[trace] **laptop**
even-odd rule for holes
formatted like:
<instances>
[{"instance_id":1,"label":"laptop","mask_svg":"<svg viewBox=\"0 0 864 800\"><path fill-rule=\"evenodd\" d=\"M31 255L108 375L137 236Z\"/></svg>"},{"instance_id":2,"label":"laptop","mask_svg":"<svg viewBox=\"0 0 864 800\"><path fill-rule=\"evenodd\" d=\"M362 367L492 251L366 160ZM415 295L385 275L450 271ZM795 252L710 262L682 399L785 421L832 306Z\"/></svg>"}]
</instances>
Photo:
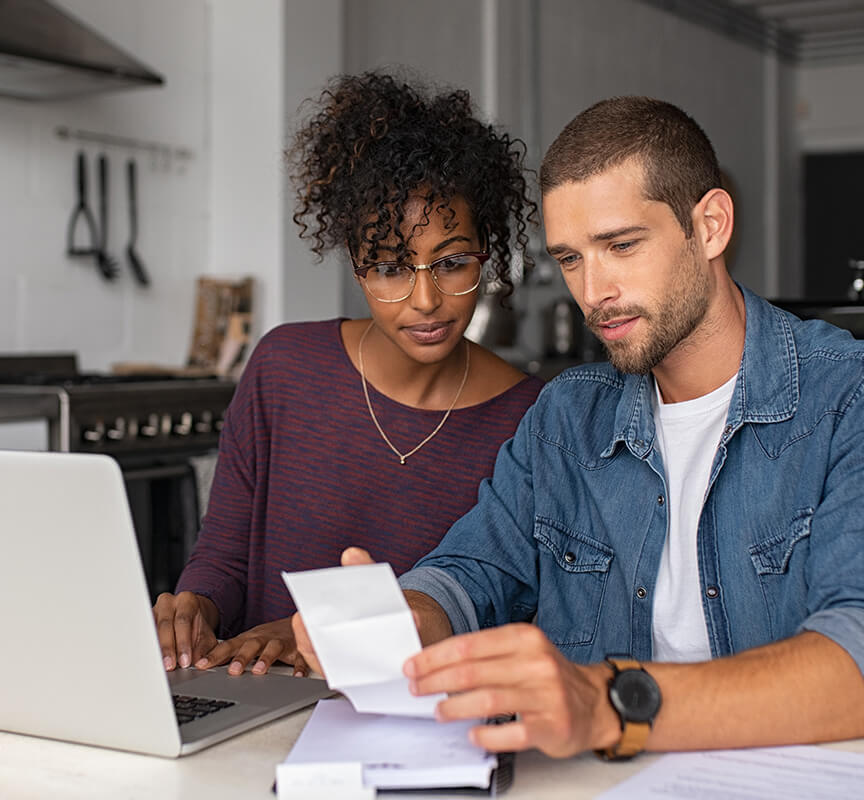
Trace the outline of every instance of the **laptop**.
<instances>
[{"instance_id":1,"label":"laptop","mask_svg":"<svg viewBox=\"0 0 864 800\"><path fill-rule=\"evenodd\" d=\"M229 676L224 668L200 671L192 668L165 673L121 470L112 458L102 455L0 451L0 616L4 646L0 666L0 730L168 757L185 755L302 708L332 694L323 680L279 674ZM176 712L174 696L181 698Z\"/></svg>"}]
</instances>

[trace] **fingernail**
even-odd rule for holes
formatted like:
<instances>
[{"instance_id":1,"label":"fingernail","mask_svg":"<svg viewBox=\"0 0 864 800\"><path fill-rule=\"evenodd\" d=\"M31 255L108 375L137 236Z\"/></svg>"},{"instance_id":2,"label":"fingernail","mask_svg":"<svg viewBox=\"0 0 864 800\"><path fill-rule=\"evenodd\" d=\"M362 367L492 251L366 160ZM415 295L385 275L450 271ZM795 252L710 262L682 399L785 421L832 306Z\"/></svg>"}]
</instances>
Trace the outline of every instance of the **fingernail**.
<instances>
[{"instance_id":1,"label":"fingernail","mask_svg":"<svg viewBox=\"0 0 864 800\"><path fill-rule=\"evenodd\" d=\"M165 656L163 659L163 664L165 669L171 671L174 667L174 659L169 656Z\"/></svg>"},{"instance_id":2,"label":"fingernail","mask_svg":"<svg viewBox=\"0 0 864 800\"><path fill-rule=\"evenodd\" d=\"M257 674L263 673L266 669L266 664L260 659L254 666L252 670L253 673L259 673Z\"/></svg>"},{"instance_id":3,"label":"fingernail","mask_svg":"<svg viewBox=\"0 0 864 800\"><path fill-rule=\"evenodd\" d=\"M409 681L409 690L411 694L416 695L418 694L418 687L417 682L412 680L413 681Z\"/></svg>"},{"instance_id":4,"label":"fingernail","mask_svg":"<svg viewBox=\"0 0 864 800\"><path fill-rule=\"evenodd\" d=\"M295 669L293 675L293 676L298 677L305 677L305 671L300 669Z\"/></svg>"},{"instance_id":5,"label":"fingernail","mask_svg":"<svg viewBox=\"0 0 864 800\"><path fill-rule=\"evenodd\" d=\"M408 677L413 677L416 673L416 669L413 660L408 659L404 664L403 669L404 674Z\"/></svg>"},{"instance_id":6,"label":"fingernail","mask_svg":"<svg viewBox=\"0 0 864 800\"><path fill-rule=\"evenodd\" d=\"M183 668L187 668L190 665L191 661L189 654L185 653L181 653L179 659L180 666Z\"/></svg>"},{"instance_id":7,"label":"fingernail","mask_svg":"<svg viewBox=\"0 0 864 800\"><path fill-rule=\"evenodd\" d=\"M203 669L207 667L209 663L208 659L205 657L201 657L195 664L196 668Z\"/></svg>"},{"instance_id":8,"label":"fingernail","mask_svg":"<svg viewBox=\"0 0 864 800\"><path fill-rule=\"evenodd\" d=\"M230 666L228 671L234 674L238 674L242 672L244 668L243 664L238 661L233 661Z\"/></svg>"}]
</instances>

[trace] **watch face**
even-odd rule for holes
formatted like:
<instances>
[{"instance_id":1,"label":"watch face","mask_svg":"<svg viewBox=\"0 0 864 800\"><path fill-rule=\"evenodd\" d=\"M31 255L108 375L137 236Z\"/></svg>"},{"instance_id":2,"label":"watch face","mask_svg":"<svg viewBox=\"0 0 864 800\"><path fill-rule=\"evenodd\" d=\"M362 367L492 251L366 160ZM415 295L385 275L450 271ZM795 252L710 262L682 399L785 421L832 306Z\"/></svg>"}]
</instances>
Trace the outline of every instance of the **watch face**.
<instances>
[{"instance_id":1,"label":"watch face","mask_svg":"<svg viewBox=\"0 0 864 800\"><path fill-rule=\"evenodd\" d=\"M654 680L648 673L641 669L627 669L618 673L610 688L610 697L614 706L626 721L641 722L651 722L660 708L661 698L659 688Z\"/></svg>"}]
</instances>

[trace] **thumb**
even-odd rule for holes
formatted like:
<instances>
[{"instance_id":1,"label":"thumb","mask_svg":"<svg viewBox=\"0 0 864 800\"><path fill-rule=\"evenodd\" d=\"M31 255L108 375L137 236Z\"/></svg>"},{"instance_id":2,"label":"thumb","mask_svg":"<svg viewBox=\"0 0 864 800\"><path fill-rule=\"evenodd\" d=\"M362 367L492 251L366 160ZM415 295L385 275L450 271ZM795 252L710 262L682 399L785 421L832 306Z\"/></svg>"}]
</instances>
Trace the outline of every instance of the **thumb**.
<instances>
[{"instance_id":1,"label":"thumb","mask_svg":"<svg viewBox=\"0 0 864 800\"><path fill-rule=\"evenodd\" d=\"M341 557L341 566L347 566L369 564L375 563L367 550L356 547L349 547L342 552Z\"/></svg>"}]
</instances>

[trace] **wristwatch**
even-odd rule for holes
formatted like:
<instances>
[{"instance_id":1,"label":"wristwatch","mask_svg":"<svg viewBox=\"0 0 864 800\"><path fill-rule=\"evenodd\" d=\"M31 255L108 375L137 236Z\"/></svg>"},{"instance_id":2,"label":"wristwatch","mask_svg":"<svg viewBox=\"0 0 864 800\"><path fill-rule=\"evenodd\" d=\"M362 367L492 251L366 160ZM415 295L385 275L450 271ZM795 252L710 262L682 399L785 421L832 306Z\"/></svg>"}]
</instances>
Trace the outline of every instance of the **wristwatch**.
<instances>
[{"instance_id":1,"label":"wristwatch","mask_svg":"<svg viewBox=\"0 0 864 800\"><path fill-rule=\"evenodd\" d=\"M629 759L643 750L655 718L661 706L662 700L660 689L652 676L642 667L640 663L629 656L608 655L605 660L612 667L613 675L608 684L610 702L620 718L622 733L620 740L614 745L605 749L596 751L597 755L607 760Z\"/></svg>"}]
</instances>

